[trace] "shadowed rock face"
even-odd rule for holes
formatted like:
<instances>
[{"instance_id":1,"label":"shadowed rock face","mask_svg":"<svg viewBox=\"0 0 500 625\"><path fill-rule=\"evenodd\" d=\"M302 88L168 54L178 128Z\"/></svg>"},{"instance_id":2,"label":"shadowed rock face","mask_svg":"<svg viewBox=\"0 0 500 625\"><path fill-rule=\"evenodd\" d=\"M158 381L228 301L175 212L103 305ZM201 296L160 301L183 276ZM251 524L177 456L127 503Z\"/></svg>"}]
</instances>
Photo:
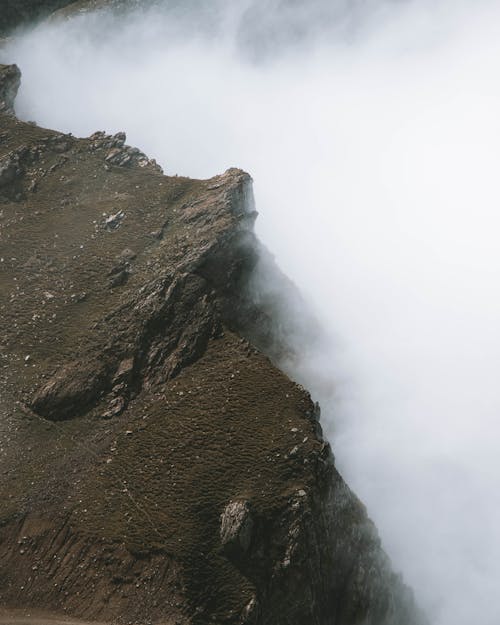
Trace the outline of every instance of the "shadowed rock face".
<instances>
[{"instance_id":1,"label":"shadowed rock face","mask_svg":"<svg viewBox=\"0 0 500 625\"><path fill-rule=\"evenodd\" d=\"M126 145L124 134L79 139L19 122L10 113L19 71L0 67L0 96L6 104L0 116L0 590L0 606L48 609L86 618L179 624L416 625L421 622L409 591L393 573L366 512L335 469L333 456L320 431L319 412L306 391L287 378L262 351L275 355L288 346L276 332L271 310L253 302L246 287L262 252L253 232L254 212L250 176L235 168L207 181L165 176L153 160ZM284 279L273 266L274 280Z\"/></svg>"},{"instance_id":2,"label":"shadowed rock face","mask_svg":"<svg viewBox=\"0 0 500 625\"><path fill-rule=\"evenodd\" d=\"M16 28L30 26L51 16L55 19L88 12L100 9L116 9L120 10L125 7L132 7L140 4L140 0L2 0L0 14L0 37L10 35ZM148 4L153 4L156 0L151 0Z\"/></svg>"},{"instance_id":3,"label":"shadowed rock face","mask_svg":"<svg viewBox=\"0 0 500 625\"><path fill-rule=\"evenodd\" d=\"M14 103L20 83L21 75L19 69L16 65L0 65L0 113L9 114L14 114Z\"/></svg>"},{"instance_id":4,"label":"shadowed rock face","mask_svg":"<svg viewBox=\"0 0 500 625\"><path fill-rule=\"evenodd\" d=\"M0 35L6 35L13 29L24 23L28 23L47 16L53 11L67 5L71 4L73 0L2 0L0 15Z\"/></svg>"}]
</instances>

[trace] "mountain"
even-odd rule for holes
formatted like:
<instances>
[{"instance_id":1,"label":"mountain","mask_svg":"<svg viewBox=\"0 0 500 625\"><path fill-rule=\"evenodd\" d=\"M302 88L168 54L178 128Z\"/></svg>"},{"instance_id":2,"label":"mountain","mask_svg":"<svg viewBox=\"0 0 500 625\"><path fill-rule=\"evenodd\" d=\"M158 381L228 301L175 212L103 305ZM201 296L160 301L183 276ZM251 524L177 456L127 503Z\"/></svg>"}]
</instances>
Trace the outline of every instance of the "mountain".
<instances>
[{"instance_id":1,"label":"mountain","mask_svg":"<svg viewBox=\"0 0 500 625\"><path fill-rule=\"evenodd\" d=\"M110 136L100 131L85 140L17 120L13 104L21 76L16 66L0 66L0 477L0 607L35 608L92 620L171 624L416 625L423 622L410 591L393 571L366 510L338 474L330 447L322 435L317 404L273 363L289 347L279 330L279 302L259 302L248 287L259 263L264 258L275 281L291 288L253 234L254 212L251 176L235 168L206 181L165 176L159 166L138 149L127 146L124 132Z\"/></svg>"}]
</instances>

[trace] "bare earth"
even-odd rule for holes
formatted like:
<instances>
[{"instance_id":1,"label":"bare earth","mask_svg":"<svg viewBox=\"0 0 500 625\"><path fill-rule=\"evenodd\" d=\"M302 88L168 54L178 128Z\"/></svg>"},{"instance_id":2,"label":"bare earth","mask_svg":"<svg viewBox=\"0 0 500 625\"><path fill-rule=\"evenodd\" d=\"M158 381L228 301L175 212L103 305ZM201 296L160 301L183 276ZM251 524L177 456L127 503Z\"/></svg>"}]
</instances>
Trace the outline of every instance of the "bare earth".
<instances>
[{"instance_id":1,"label":"bare earth","mask_svg":"<svg viewBox=\"0 0 500 625\"><path fill-rule=\"evenodd\" d=\"M0 625L90 625L89 621L82 621L68 618L44 611L34 610L25 611L21 610L0 610ZM93 623L91 625L103 625L105 624Z\"/></svg>"}]
</instances>

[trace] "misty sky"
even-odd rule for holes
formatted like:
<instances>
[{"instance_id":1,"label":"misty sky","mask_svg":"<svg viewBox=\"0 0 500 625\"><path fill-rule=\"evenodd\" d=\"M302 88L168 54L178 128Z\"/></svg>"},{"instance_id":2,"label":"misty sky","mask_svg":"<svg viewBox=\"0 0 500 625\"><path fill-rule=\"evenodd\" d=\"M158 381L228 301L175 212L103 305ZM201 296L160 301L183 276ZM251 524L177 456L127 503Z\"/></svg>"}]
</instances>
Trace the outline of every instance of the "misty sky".
<instances>
[{"instance_id":1,"label":"misty sky","mask_svg":"<svg viewBox=\"0 0 500 625\"><path fill-rule=\"evenodd\" d=\"M236 165L249 171L255 180L259 235L298 287L325 329L321 345L311 345L292 366L292 375L310 389L322 405L323 417L341 472L367 506L396 568L402 572L436 625L497 625L500 621L500 500L499 493L500 331L500 37L500 2L492 0L344 1L197 2L192 0L122 18L89 16L45 26L19 35L0 53L3 62L18 62L24 76L17 107L20 117L82 136L97 130L127 131L128 140L162 163L166 173L208 177Z\"/></svg>"}]
</instances>

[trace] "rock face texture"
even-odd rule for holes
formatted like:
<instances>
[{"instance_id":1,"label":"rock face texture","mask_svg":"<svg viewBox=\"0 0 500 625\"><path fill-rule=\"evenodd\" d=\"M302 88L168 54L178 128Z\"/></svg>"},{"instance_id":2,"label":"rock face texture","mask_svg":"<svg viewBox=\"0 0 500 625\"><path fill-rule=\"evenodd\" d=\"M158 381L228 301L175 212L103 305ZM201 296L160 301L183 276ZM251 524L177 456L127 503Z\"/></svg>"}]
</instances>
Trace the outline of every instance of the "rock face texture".
<instances>
[{"instance_id":1,"label":"rock face texture","mask_svg":"<svg viewBox=\"0 0 500 625\"><path fill-rule=\"evenodd\" d=\"M415 625L421 622L410 592L394 574L364 508L337 473L329 445L322 437L318 410L306 391L286 377L263 352L287 347L273 338L273 319L252 300L246 287L261 252L252 229L255 216L250 177L237 168L205 181L165 176L155 162L125 144L125 136L98 133L84 140L20 122L10 113L20 74L15 67L0 68L0 606L41 608L90 619L172 624Z\"/></svg>"},{"instance_id":2,"label":"rock face texture","mask_svg":"<svg viewBox=\"0 0 500 625\"><path fill-rule=\"evenodd\" d=\"M20 83L21 76L19 68L15 65L0 65L0 113L11 115L14 115L14 103Z\"/></svg>"}]
</instances>

